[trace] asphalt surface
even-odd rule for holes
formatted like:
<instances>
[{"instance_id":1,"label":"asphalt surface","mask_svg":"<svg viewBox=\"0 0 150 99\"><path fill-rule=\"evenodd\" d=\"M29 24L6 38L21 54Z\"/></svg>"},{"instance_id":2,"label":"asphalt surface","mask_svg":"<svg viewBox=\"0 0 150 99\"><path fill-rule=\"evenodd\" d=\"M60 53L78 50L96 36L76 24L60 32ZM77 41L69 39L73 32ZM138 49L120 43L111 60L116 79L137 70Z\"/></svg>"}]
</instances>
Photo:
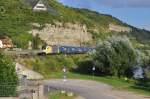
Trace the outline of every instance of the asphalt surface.
<instances>
[{"instance_id":1,"label":"asphalt surface","mask_svg":"<svg viewBox=\"0 0 150 99\"><path fill-rule=\"evenodd\" d=\"M68 80L65 82L62 80L54 80L44 81L44 90L45 94L46 94L51 91L58 90L64 90L73 92L80 95L86 99L122 99L112 94L109 94L111 93L107 91L112 88L108 85L101 83L93 81L77 80L70 80L72 79Z\"/></svg>"},{"instance_id":2,"label":"asphalt surface","mask_svg":"<svg viewBox=\"0 0 150 99\"><path fill-rule=\"evenodd\" d=\"M148 96L144 96L137 93L135 93L127 91L117 90L112 87L112 86L102 83L94 81L73 79L70 79L65 82L61 79L55 79L51 80L45 80L44 83L44 93L46 94L52 91L57 90L64 90L68 92L73 92L77 94L86 99L150 99L150 97Z\"/></svg>"}]
</instances>

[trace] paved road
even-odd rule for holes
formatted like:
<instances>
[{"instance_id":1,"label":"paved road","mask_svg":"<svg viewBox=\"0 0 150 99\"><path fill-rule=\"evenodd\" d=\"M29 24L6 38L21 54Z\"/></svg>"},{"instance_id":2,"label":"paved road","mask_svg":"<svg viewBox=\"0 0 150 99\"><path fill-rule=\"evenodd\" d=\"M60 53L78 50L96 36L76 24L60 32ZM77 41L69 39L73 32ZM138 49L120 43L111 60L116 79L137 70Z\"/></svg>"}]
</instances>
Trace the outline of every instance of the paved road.
<instances>
[{"instance_id":1,"label":"paved road","mask_svg":"<svg viewBox=\"0 0 150 99\"><path fill-rule=\"evenodd\" d=\"M125 92L113 90L113 88L111 86L101 83L93 81L83 80L75 80L71 79L64 83L62 80L55 79L57 80L50 80L44 81L44 85L45 87L44 89L45 93L46 93L52 89L63 89L65 90L74 92L84 97L86 98L84 99L150 99L150 97L145 98L139 95L137 95L133 93L129 92Z\"/></svg>"}]
</instances>

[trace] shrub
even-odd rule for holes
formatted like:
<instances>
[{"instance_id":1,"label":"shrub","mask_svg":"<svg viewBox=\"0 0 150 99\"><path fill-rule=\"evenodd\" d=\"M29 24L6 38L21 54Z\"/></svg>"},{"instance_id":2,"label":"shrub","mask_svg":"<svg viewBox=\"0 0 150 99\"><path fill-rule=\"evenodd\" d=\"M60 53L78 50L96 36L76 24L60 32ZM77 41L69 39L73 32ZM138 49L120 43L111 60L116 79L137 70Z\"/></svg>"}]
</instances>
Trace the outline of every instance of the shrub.
<instances>
[{"instance_id":1,"label":"shrub","mask_svg":"<svg viewBox=\"0 0 150 99\"><path fill-rule=\"evenodd\" d=\"M91 74L92 72L93 62L90 60L81 60L83 61L78 61L77 66L78 64L78 67L72 71L77 72L83 74Z\"/></svg>"},{"instance_id":2,"label":"shrub","mask_svg":"<svg viewBox=\"0 0 150 99\"><path fill-rule=\"evenodd\" d=\"M135 50L132 46L132 45L127 37L110 37L112 38L108 38L106 41L100 42L99 43L96 48L95 52L91 53L92 58L95 64L101 71L101 72L112 75L119 76L117 77L124 76L128 76L126 72L133 66L136 60L136 55Z\"/></svg>"},{"instance_id":3,"label":"shrub","mask_svg":"<svg viewBox=\"0 0 150 99\"><path fill-rule=\"evenodd\" d=\"M18 82L17 76L15 71L15 67L11 61L5 56L1 53L0 54L0 97L9 96L15 96L16 94L17 80Z\"/></svg>"}]
</instances>

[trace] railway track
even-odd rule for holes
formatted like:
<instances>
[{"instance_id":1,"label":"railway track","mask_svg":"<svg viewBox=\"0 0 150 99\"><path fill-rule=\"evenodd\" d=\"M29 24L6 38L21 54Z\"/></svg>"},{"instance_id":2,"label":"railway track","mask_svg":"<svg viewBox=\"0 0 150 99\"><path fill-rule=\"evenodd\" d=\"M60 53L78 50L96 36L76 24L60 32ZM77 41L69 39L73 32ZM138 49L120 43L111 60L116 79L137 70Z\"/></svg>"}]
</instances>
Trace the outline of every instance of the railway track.
<instances>
[{"instance_id":1,"label":"railway track","mask_svg":"<svg viewBox=\"0 0 150 99\"><path fill-rule=\"evenodd\" d=\"M87 54L85 53L51 53L47 54L42 50L23 50L19 51L9 50L4 50L6 51L2 51L7 55L12 56L39 56L52 55L58 55L63 54L72 55L83 54Z\"/></svg>"}]
</instances>

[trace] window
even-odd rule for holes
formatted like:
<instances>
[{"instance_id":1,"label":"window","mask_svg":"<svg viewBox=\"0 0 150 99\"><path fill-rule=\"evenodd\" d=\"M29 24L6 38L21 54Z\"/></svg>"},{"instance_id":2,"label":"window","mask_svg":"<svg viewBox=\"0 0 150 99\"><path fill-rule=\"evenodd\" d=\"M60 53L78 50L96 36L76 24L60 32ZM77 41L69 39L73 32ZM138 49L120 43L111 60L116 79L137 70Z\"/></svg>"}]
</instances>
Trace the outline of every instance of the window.
<instances>
[{"instance_id":1,"label":"window","mask_svg":"<svg viewBox=\"0 0 150 99\"><path fill-rule=\"evenodd\" d=\"M37 8L46 8L43 6L37 6Z\"/></svg>"}]
</instances>

